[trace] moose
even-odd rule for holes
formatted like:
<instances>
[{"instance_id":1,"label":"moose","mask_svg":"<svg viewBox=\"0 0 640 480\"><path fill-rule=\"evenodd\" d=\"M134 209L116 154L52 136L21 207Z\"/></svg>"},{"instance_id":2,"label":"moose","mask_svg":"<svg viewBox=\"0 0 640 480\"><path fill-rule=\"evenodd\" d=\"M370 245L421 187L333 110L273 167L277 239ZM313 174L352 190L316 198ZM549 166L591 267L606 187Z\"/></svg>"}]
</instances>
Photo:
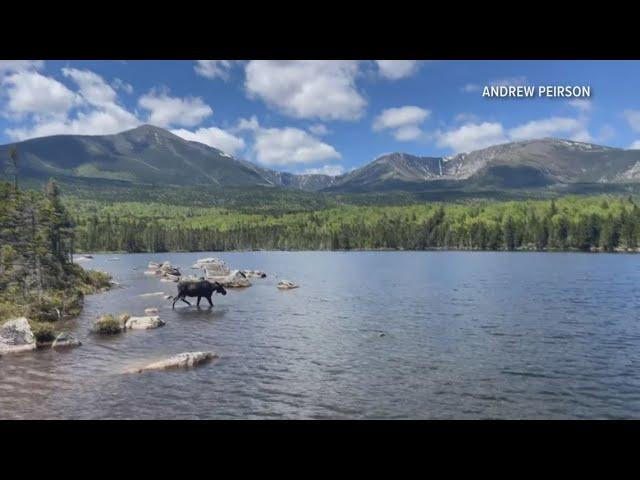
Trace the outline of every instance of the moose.
<instances>
[{"instance_id":1,"label":"moose","mask_svg":"<svg viewBox=\"0 0 640 480\"><path fill-rule=\"evenodd\" d=\"M187 301L185 297L197 297L197 306L199 307L201 298L203 297L207 299L211 307L213 307L212 299L211 298L214 293L221 293L222 295L226 295L226 290L222 285L217 282L211 282L203 279L201 280L192 280L180 281L177 286L178 290L178 295L174 298L172 308L175 309L175 305L178 300L181 300L191 306L191 303Z\"/></svg>"}]
</instances>

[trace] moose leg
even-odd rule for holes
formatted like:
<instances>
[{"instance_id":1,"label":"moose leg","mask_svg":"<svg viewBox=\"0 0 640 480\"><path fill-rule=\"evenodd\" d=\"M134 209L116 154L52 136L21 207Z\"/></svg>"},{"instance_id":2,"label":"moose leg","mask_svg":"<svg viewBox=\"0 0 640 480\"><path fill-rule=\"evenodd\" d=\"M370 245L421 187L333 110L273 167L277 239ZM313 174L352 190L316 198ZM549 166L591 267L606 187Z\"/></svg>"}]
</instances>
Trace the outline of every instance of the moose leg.
<instances>
[{"instance_id":1,"label":"moose leg","mask_svg":"<svg viewBox=\"0 0 640 480\"><path fill-rule=\"evenodd\" d=\"M207 296L209 297L206 297L210 305L210 307L213 307L213 305L212 301L211 296Z\"/></svg>"},{"instance_id":2,"label":"moose leg","mask_svg":"<svg viewBox=\"0 0 640 480\"><path fill-rule=\"evenodd\" d=\"M197 306L199 307L201 299L201 296L198 296L197 299Z\"/></svg>"},{"instance_id":3,"label":"moose leg","mask_svg":"<svg viewBox=\"0 0 640 480\"><path fill-rule=\"evenodd\" d=\"M184 297L181 297L181 300L188 305L191 306L191 303L187 301Z\"/></svg>"},{"instance_id":4,"label":"moose leg","mask_svg":"<svg viewBox=\"0 0 640 480\"><path fill-rule=\"evenodd\" d=\"M172 306L172 309L175 309L175 305L176 303L180 298L180 296L178 296L174 297L174 298Z\"/></svg>"}]
</instances>

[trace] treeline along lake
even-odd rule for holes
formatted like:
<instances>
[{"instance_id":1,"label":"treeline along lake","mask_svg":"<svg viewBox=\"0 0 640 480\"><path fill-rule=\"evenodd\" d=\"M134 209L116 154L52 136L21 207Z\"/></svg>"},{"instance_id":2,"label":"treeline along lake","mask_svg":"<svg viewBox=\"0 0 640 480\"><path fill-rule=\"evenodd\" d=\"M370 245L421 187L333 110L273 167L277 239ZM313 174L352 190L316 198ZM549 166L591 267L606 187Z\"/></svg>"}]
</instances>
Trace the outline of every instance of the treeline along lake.
<instances>
[{"instance_id":1,"label":"treeline along lake","mask_svg":"<svg viewBox=\"0 0 640 480\"><path fill-rule=\"evenodd\" d=\"M452 250L635 251L640 243L640 209L633 197L597 195L564 197L552 200L529 200L504 202L480 201L461 203L428 203L398 206L365 206L345 205L319 210L259 213L219 208L168 205L159 203L125 202L112 203L66 198L76 226L76 244L79 251L162 252L173 251L280 250L404 249L409 250L447 249Z\"/></svg>"}]
</instances>

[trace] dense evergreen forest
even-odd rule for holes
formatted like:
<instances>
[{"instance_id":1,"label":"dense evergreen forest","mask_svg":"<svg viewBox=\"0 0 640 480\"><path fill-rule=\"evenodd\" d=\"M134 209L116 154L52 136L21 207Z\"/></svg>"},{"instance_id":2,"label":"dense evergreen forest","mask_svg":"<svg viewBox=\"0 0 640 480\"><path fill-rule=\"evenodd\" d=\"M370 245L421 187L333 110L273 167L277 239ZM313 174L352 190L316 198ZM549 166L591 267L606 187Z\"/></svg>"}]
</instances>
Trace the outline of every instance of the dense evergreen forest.
<instances>
[{"instance_id":1,"label":"dense evergreen forest","mask_svg":"<svg viewBox=\"0 0 640 480\"><path fill-rule=\"evenodd\" d=\"M112 203L67 198L66 202L76 224L77 248L83 251L114 251L141 252L276 249L288 250L383 249L553 250L606 251L636 249L640 240L640 209L632 197L599 195L595 196L572 196L550 200L492 201L480 200L456 203L426 203L398 206L365 206L347 205L331 206L323 209L282 213L248 212L216 207L182 206L159 203L124 202Z\"/></svg>"},{"instance_id":2,"label":"dense evergreen forest","mask_svg":"<svg viewBox=\"0 0 640 480\"><path fill-rule=\"evenodd\" d=\"M52 332L51 328L44 327L38 322L49 322L77 314L81 311L84 295L109 286L109 276L98 272L88 272L72 262L75 239L74 225L61 201L59 188L54 181L48 182L42 192L30 190L19 190L17 180L13 182L0 181L0 321L14 316L25 316L34 322L34 333Z\"/></svg>"}]
</instances>

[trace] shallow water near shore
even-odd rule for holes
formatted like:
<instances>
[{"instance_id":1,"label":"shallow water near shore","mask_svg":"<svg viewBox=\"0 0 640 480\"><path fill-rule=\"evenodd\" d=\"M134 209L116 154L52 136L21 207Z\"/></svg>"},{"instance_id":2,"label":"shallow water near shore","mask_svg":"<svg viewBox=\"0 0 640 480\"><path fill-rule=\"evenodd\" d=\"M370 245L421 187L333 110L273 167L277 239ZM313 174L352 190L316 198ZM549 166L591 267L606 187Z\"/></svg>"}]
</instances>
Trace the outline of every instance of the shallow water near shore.
<instances>
[{"instance_id":1,"label":"shallow water near shore","mask_svg":"<svg viewBox=\"0 0 640 480\"><path fill-rule=\"evenodd\" d=\"M123 287L88 297L81 317L60 325L82 341L81 347L66 351L44 350L0 358L0 418L122 419L353 418L640 418L640 257L634 255L480 252L219 252L214 253L98 254L81 266L109 271ZM267 279L252 279L253 286L214 296L212 310L204 299L200 309L179 303L173 312L170 300L144 293L176 294L176 285L143 274L149 261L169 261L187 274L200 273L190 268L198 258L219 256L233 268L260 269L268 273ZM107 338L89 332L94 319L103 313L143 314L145 307L158 307L166 326L150 331L132 331ZM221 356L209 364L188 370L126 374L125 370L182 352L211 350ZM299 289L282 291L275 287L282 278L301 284Z\"/></svg>"}]
</instances>

